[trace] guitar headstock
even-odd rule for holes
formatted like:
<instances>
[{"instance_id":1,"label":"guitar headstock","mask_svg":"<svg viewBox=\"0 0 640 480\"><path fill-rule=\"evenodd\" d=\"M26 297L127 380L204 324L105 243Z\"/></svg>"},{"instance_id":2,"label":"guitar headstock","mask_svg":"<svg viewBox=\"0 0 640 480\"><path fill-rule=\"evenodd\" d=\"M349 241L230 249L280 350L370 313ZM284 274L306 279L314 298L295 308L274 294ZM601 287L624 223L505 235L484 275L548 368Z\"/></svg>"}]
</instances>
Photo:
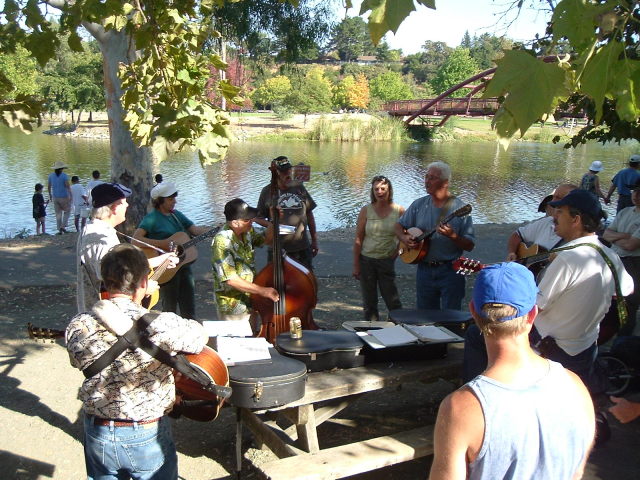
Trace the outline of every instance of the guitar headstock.
<instances>
[{"instance_id":1,"label":"guitar headstock","mask_svg":"<svg viewBox=\"0 0 640 480\"><path fill-rule=\"evenodd\" d=\"M452 265L457 274L463 275L467 275L478 272L486 266L478 261L464 257L461 257L455 260L454 260Z\"/></svg>"},{"instance_id":2,"label":"guitar headstock","mask_svg":"<svg viewBox=\"0 0 640 480\"><path fill-rule=\"evenodd\" d=\"M467 204L462 207L454 212L455 217L460 217L465 216L471 213L473 207L469 204Z\"/></svg>"},{"instance_id":3,"label":"guitar headstock","mask_svg":"<svg viewBox=\"0 0 640 480\"><path fill-rule=\"evenodd\" d=\"M27 330L29 338L36 340L43 340L44 343L49 339L52 343L58 338L62 338L65 336L65 332L61 330L47 328L35 327L29 322L27 325Z\"/></svg>"}]
</instances>

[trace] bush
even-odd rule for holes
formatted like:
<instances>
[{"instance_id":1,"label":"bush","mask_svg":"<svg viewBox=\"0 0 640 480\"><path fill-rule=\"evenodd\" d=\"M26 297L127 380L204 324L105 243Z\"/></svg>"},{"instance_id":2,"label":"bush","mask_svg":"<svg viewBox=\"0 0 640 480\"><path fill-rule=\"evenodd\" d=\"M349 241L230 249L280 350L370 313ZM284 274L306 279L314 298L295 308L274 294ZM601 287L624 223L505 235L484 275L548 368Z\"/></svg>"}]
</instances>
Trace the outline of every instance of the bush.
<instances>
[{"instance_id":1,"label":"bush","mask_svg":"<svg viewBox=\"0 0 640 480\"><path fill-rule=\"evenodd\" d=\"M293 112L288 106L278 105L279 106L274 106L273 111L277 119L282 120L288 120L292 118L293 116Z\"/></svg>"}]
</instances>

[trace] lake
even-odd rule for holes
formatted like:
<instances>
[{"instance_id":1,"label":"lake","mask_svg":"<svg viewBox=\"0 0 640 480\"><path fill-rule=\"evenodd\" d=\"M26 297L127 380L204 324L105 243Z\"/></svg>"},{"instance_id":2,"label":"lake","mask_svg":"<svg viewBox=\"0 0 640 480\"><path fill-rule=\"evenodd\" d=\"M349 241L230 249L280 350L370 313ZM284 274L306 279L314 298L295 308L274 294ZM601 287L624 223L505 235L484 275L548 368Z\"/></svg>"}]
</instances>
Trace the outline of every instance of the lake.
<instances>
[{"instance_id":1,"label":"lake","mask_svg":"<svg viewBox=\"0 0 640 480\"><path fill-rule=\"evenodd\" d=\"M474 223L513 223L538 218L537 205L559 182L578 182L593 160L601 160L605 166L599 177L605 193L613 175L625 165L630 154L640 152L637 142L609 145L591 144L568 150L559 145L529 142L514 142L506 152L493 142L444 142L429 144L403 143L326 143L299 141L268 142L246 141L233 144L225 160L203 168L194 153L183 153L161 163L159 169L165 180L175 182L179 187L178 208L198 224L214 225L224 220L223 208L226 201L239 196L255 207L261 188L271 180L268 168L271 158L286 154L294 164L301 162L311 165L311 180L305 184L318 205L315 214L319 231L354 226L361 206L368 202L371 177L385 174L393 183L395 201L407 207L413 200L425 194L423 180L426 164L439 159L452 166L451 190L464 201L472 204ZM45 183L55 161L67 162L69 176L78 175L85 186L94 169L101 170L103 179L110 177L110 155L108 141L45 135L40 133L28 135L0 126L0 167L4 173L0 178L0 191L4 192L5 207L0 210L0 237L9 237L27 227L33 234L35 227L31 214L31 199L35 182ZM56 231L52 204L47 209L47 231ZM606 208L614 214L613 205Z\"/></svg>"}]
</instances>

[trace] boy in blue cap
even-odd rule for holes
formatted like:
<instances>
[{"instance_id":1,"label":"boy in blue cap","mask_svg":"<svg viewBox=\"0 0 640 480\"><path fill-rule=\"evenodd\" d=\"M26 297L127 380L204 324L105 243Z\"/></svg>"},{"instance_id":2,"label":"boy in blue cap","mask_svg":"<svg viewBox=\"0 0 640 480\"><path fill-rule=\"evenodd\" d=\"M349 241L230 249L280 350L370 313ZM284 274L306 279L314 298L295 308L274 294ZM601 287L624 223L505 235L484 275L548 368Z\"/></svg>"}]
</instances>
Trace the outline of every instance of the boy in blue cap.
<instances>
[{"instance_id":1,"label":"boy in blue cap","mask_svg":"<svg viewBox=\"0 0 640 480\"><path fill-rule=\"evenodd\" d=\"M486 344L488 364L482 373L446 398L441 404L436 423L434 441L434 457L429 480L451 479L559 479L580 478L594 438L595 422L593 404L586 388L577 375L563 368L560 364L538 356L531 348L528 337L538 310L536 304L537 289L533 275L523 266L514 262L492 265L481 271L474 286L470 310Z\"/></svg>"}]
</instances>

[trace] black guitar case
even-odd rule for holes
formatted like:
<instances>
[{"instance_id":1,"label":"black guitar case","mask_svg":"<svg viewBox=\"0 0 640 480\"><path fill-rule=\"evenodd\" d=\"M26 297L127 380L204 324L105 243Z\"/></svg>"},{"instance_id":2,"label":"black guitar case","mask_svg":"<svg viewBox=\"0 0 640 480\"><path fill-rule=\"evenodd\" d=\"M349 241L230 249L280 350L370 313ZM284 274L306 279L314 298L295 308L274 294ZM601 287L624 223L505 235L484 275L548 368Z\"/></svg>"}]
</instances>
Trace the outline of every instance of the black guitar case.
<instances>
[{"instance_id":1,"label":"black guitar case","mask_svg":"<svg viewBox=\"0 0 640 480\"><path fill-rule=\"evenodd\" d=\"M361 352L364 345L356 333L345 331L326 331L304 330L301 339L291 338L289 333L282 333L276 337L276 347L281 354L294 358L304 363L310 372L329 370L336 368L344 369L362 366L365 360Z\"/></svg>"},{"instance_id":2,"label":"black guitar case","mask_svg":"<svg viewBox=\"0 0 640 480\"><path fill-rule=\"evenodd\" d=\"M305 392L305 383L307 371L306 365L294 359L281 355L273 348L269 348L271 363L258 363L234 366L229 367L229 383L232 389L231 397L226 401L233 406L254 409L264 409L276 407L290 403L303 397Z\"/></svg>"}]
</instances>

